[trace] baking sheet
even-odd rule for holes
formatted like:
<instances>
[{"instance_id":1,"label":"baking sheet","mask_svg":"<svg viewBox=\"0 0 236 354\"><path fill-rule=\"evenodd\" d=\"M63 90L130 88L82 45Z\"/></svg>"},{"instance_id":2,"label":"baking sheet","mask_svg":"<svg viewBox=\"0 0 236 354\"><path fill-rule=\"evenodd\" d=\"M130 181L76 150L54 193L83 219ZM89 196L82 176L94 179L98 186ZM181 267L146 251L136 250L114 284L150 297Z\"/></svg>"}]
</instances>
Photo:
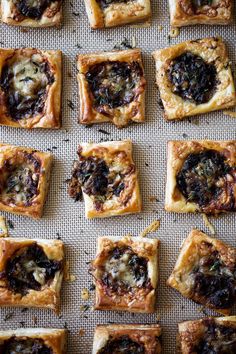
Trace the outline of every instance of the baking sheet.
<instances>
[{"instance_id":1,"label":"baking sheet","mask_svg":"<svg viewBox=\"0 0 236 354\"><path fill-rule=\"evenodd\" d=\"M76 276L76 281L64 283L62 291L62 302L60 318L50 311L30 309L26 311L10 308L0 309L0 328L35 327L60 327L66 326L69 330L68 345L68 354L86 354L91 352L94 328L97 324L116 323L155 323L159 321L163 328L163 354L175 354L175 340L178 321L199 318L206 315L201 311L201 306L183 298L164 284L174 265L180 244L193 227L209 232L205 226L201 215L178 215L163 212L166 160L166 141L173 139L235 139L236 129L236 120L219 112L207 114L196 119L172 123L165 122L157 102L157 94L154 82L154 62L151 56L153 50L168 46L185 40L220 35L226 40L229 50L230 58L235 69L235 50L234 46L236 30L235 24L226 27L214 26L198 26L182 28L177 38L169 40L168 35L170 29L167 1L152 1L153 17L151 27L142 28L126 27L102 30L90 30L83 1L72 1L64 3L64 23L62 29L31 29L24 31L19 28L11 28L4 25L0 25L0 45L5 48L9 47L32 46L44 49L60 49L64 52L63 107L63 129L59 131L39 130L29 131L4 127L0 127L0 140L8 143L29 146L45 151L50 148L55 156L50 189L43 220L37 221L5 213L6 218L12 221L14 228L9 231L13 237L41 238L52 239L59 235L65 243L67 258L70 264L70 273ZM88 273L88 262L94 257L96 248L96 239L98 235L109 235L120 236L130 233L136 236L155 219L161 219L161 228L150 237L157 237L161 240L160 259L160 283L158 291L158 304L156 314L152 315L92 311L93 291L89 302L81 299L81 289L90 287L92 280ZM131 42L135 36L137 46L142 48L147 81L146 120L145 124L135 124L121 131L109 123L86 128L77 124L78 110L75 58L76 54L104 50L111 50L115 44L121 43L125 36ZM70 176L71 165L76 153L78 143L83 142L121 139L132 138L134 145L134 159L140 172L140 184L143 200L144 211L140 214L97 220L85 220L84 215L84 203L76 203L67 196L65 180ZM235 214L221 216L212 220L217 232L218 237L236 247L235 232ZM68 106L70 99L75 107L74 111ZM109 135L99 132L99 128L105 129ZM158 198L158 202L149 200L154 196ZM205 314L213 313L206 309ZM163 26L162 32L158 26Z\"/></svg>"}]
</instances>

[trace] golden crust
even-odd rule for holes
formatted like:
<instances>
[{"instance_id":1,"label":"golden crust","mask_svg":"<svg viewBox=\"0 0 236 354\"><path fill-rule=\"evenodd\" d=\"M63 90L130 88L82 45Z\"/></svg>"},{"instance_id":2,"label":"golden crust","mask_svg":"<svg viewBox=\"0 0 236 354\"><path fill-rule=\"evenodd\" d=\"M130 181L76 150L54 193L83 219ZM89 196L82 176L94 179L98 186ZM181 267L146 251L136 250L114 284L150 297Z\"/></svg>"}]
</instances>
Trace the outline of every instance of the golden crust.
<instances>
[{"instance_id":1,"label":"golden crust","mask_svg":"<svg viewBox=\"0 0 236 354\"><path fill-rule=\"evenodd\" d=\"M100 310L122 310L131 312L150 313L155 312L156 291L158 283L158 258L159 240L155 239L146 239L139 237L131 237L127 236L122 238L118 237L98 237L98 243L97 254L95 259L92 263L93 274L95 279L96 291L95 309ZM104 264L108 255L115 247L126 247L130 248L140 257L144 257L148 262L148 277L150 280L150 288L141 288L136 290L135 293L129 292L125 293L121 296L115 293L113 293L111 297L99 280L99 270Z\"/></svg>"},{"instance_id":2,"label":"golden crust","mask_svg":"<svg viewBox=\"0 0 236 354\"><path fill-rule=\"evenodd\" d=\"M13 0L2 0L0 9L1 17L2 22L6 24L15 26L34 27L43 27L60 26L62 21L62 6L61 1L56 1L51 4L44 12L40 19L32 19L21 14L17 9L15 5Z\"/></svg>"},{"instance_id":3,"label":"golden crust","mask_svg":"<svg viewBox=\"0 0 236 354\"><path fill-rule=\"evenodd\" d=\"M61 127L61 99L62 77L61 70L62 72L62 52L59 50L54 51L52 50L44 51L32 48L23 48L19 49L0 49L0 75L1 77L2 70L7 60L13 58L15 59L33 55L38 53L47 59L54 77L54 81L47 89L47 94L43 112L33 116L32 118L25 118L15 121L11 119L7 111L5 100L5 95L2 89L0 89L0 125L4 125L14 127L31 129L34 128L44 128L57 129Z\"/></svg>"},{"instance_id":4,"label":"golden crust","mask_svg":"<svg viewBox=\"0 0 236 354\"><path fill-rule=\"evenodd\" d=\"M150 0L138 0L126 3L112 3L104 9L101 8L96 0L85 0L86 11L91 27L95 29L99 28L119 26L125 24L142 21L149 19L151 15L151 11Z\"/></svg>"},{"instance_id":5,"label":"golden crust","mask_svg":"<svg viewBox=\"0 0 236 354\"><path fill-rule=\"evenodd\" d=\"M52 163L52 155L49 153L41 152L31 149L31 148L15 146L7 144L0 144L0 170L3 177L3 171L5 167L5 162L10 159L13 160L17 159L20 154L24 153L31 154L41 163L39 180L38 187L38 194L32 199L32 203L28 206L22 203L22 205L11 204L7 204L2 200L0 194L0 210L31 217L37 219L42 217L43 211L43 207L47 196L49 184L51 167Z\"/></svg>"},{"instance_id":6,"label":"golden crust","mask_svg":"<svg viewBox=\"0 0 236 354\"><path fill-rule=\"evenodd\" d=\"M215 251L219 252L220 258L224 263L226 267L231 269L236 266L236 249L232 248L221 241L210 237L198 230L192 230L187 238L185 239L180 251L178 258L173 271L167 281L167 285L179 291L183 296L212 309L222 314L227 315L231 312L231 308L221 309L216 308L207 302L206 298L193 292L193 286L194 280L191 274L195 266L198 266L201 258L210 255Z\"/></svg>"},{"instance_id":7,"label":"golden crust","mask_svg":"<svg viewBox=\"0 0 236 354\"><path fill-rule=\"evenodd\" d=\"M166 191L165 204L165 210L173 212L195 212L202 211L207 214L207 210L200 210L199 206L196 203L187 201L177 187L176 177L188 155L192 153L199 153L206 149L211 150L211 149L221 153L226 157L226 163L230 166L236 166L236 141L232 140L233 141L169 141L168 144L167 171ZM211 214L216 214L220 212L226 212L223 208L213 210L209 210ZM236 190L235 192L234 192L236 197Z\"/></svg>"},{"instance_id":8,"label":"golden crust","mask_svg":"<svg viewBox=\"0 0 236 354\"><path fill-rule=\"evenodd\" d=\"M159 339L161 335L161 329L160 325L156 324L147 325L131 324L115 324L113 325L101 325L97 326L95 332L94 336L93 349L92 354L97 354L106 344L110 339L114 339L118 338L122 336L129 336L130 339L144 346L146 354L161 354L161 345Z\"/></svg>"},{"instance_id":9,"label":"golden crust","mask_svg":"<svg viewBox=\"0 0 236 354\"><path fill-rule=\"evenodd\" d=\"M200 7L197 11L193 11L193 8L189 4L188 0L169 0L170 17L171 25L179 27L184 26L198 24L205 24L216 25L214 24L222 25L226 25L232 22L233 6L233 0L217 0L213 6L207 5Z\"/></svg>"},{"instance_id":10,"label":"golden crust","mask_svg":"<svg viewBox=\"0 0 236 354\"><path fill-rule=\"evenodd\" d=\"M83 188L82 189L85 206L85 214L87 218L104 217L108 217L132 213L141 212L141 199L138 182L138 173L134 166L134 162L132 158L132 143L129 139L124 141L116 141L100 143L84 143L79 146L81 156L86 157L95 156L104 159L108 166L110 165L117 166L132 167L132 172L126 177L126 187L121 193L119 197L113 195L112 198L104 202L101 208L96 208L93 199L88 194L84 193Z\"/></svg>"},{"instance_id":11,"label":"golden crust","mask_svg":"<svg viewBox=\"0 0 236 354\"><path fill-rule=\"evenodd\" d=\"M43 286L41 290L38 291L30 289L27 294L23 296L18 293L14 293L10 290L8 288L5 280L0 280L0 306L32 307L47 308L54 310L57 314L59 312L60 298L60 292L63 276L63 270L56 272L56 273L53 279L50 283ZM0 272L4 272L8 259L19 249L34 244L35 242L42 247L45 253L49 259L57 261L64 261L64 246L61 240L47 240L37 239L37 240L18 238L0 238Z\"/></svg>"},{"instance_id":12,"label":"golden crust","mask_svg":"<svg viewBox=\"0 0 236 354\"><path fill-rule=\"evenodd\" d=\"M158 86L162 102L164 106L165 118L168 120L181 119L188 116L191 116L234 106L236 105L236 99L234 83L227 53L225 45L221 39L213 37L215 38L207 38L199 40L194 40L181 43L171 47L155 51L153 54L156 64L156 82ZM168 77L168 69L171 61L182 54L187 51L190 52L201 57L206 63L214 63L217 73L219 83L212 97L207 103L198 104L185 100L172 92L172 86Z\"/></svg>"},{"instance_id":13,"label":"golden crust","mask_svg":"<svg viewBox=\"0 0 236 354\"><path fill-rule=\"evenodd\" d=\"M145 87L146 81L143 75L141 79L140 86L144 87L141 93L131 102L127 105L111 109L109 114L104 115L93 108L93 103L91 95L90 96L89 86L85 76L87 72L93 65L109 61L116 61L130 63L137 62L144 71L141 55L141 49L128 49L128 50L89 54L82 54L77 56L77 67L79 72L77 77L79 86L80 100L80 117L79 122L82 124L89 124L105 122L113 122L118 127L122 127L126 125L131 121L138 122L143 122L145 119Z\"/></svg>"},{"instance_id":14,"label":"golden crust","mask_svg":"<svg viewBox=\"0 0 236 354\"><path fill-rule=\"evenodd\" d=\"M66 338L67 334L66 330L62 329L42 328L23 328L25 329L8 330L4 331L0 331L0 344L12 337L15 339L27 339L25 338L39 339L43 340L45 344L51 348L54 354L66 354Z\"/></svg>"},{"instance_id":15,"label":"golden crust","mask_svg":"<svg viewBox=\"0 0 236 354\"><path fill-rule=\"evenodd\" d=\"M209 318L199 319L201 320L186 321L178 324L179 333L178 338L178 345L182 354L192 354L192 348L199 343L199 340L201 340L207 327L208 322L214 323L217 325L223 325L229 328L236 328L236 316L226 316L228 317Z\"/></svg>"}]
</instances>

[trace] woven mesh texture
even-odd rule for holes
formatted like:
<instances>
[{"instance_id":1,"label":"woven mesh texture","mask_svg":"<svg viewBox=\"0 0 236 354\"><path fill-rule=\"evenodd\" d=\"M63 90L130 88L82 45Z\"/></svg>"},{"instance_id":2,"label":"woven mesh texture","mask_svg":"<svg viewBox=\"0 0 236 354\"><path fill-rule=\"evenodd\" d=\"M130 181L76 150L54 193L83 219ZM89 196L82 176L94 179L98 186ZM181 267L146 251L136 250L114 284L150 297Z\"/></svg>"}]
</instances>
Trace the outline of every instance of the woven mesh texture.
<instances>
[{"instance_id":1,"label":"woven mesh texture","mask_svg":"<svg viewBox=\"0 0 236 354\"><path fill-rule=\"evenodd\" d=\"M76 276L76 281L64 283L62 291L62 304L60 318L50 311L30 309L24 312L20 309L0 309L0 328L35 327L62 327L66 324L69 330L68 354L84 354L91 353L94 329L97 324L116 323L156 323L158 319L163 328L163 354L175 354L175 341L178 322L189 319L201 318L205 315L195 303L184 299L165 284L175 262L180 244L192 228L196 227L207 232L201 215L175 215L163 211L166 162L166 144L169 139L235 139L236 121L220 112L203 115L196 120L171 123L165 121L157 102L157 93L154 81L154 62L151 56L151 51L187 40L220 34L227 42L230 57L234 65L235 54L234 45L236 30L235 24L226 27L212 26L198 26L183 28L177 38L168 40L169 27L168 6L166 1L152 1L153 18L151 27L143 28L126 27L93 31L89 27L83 1L70 0L64 3L64 23L62 29L30 29L25 32L18 28L11 28L1 25L0 30L0 45L5 48L9 47L32 46L44 49L60 49L64 52L63 107L63 129L59 131L40 130L28 131L4 127L0 127L0 140L9 143L32 147L45 151L52 148L54 155L54 163L50 189L43 219L36 221L18 216L6 215L14 224L14 230L10 230L12 236L18 237L54 239L59 234L65 243L67 258L70 264L70 272ZM81 289L90 287L92 280L88 273L88 263L95 255L97 235L109 235L120 236L130 233L136 236L156 218L161 219L161 228L151 236L161 239L160 260L160 283L158 291L157 313L153 315L92 311L91 308L85 312L81 311L81 305L93 304L93 294L88 302L81 299ZM77 53L110 50L126 36L130 41L133 35L136 39L137 46L142 48L147 81L146 122L140 125L136 124L119 131L111 124L105 124L88 128L77 124L78 107L75 59ZM134 159L140 172L140 184L143 200L144 211L139 215L126 216L101 220L85 220L83 203L74 203L67 194L65 181L70 175L71 166L76 153L78 143L91 141L98 142L108 138L112 140L131 138L134 144ZM216 228L218 237L236 247L235 232L235 215L224 215L212 220ZM68 100L72 100L76 107L74 111L68 107ZM111 134L105 135L97 130L102 127ZM160 202L150 202L150 196L156 196ZM86 331L82 337L78 333L80 328ZM11 318L6 321L5 316L13 311ZM163 25L163 31L158 30L159 25ZM206 309L207 314L212 313Z\"/></svg>"}]
</instances>

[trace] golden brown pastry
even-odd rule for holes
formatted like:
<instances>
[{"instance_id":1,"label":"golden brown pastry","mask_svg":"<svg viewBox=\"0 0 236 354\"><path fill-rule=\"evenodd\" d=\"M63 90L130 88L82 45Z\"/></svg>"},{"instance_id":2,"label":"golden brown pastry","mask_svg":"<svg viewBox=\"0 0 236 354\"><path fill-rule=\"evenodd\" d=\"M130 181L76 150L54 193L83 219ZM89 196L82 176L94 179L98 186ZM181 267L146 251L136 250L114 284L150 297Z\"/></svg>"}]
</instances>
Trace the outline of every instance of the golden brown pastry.
<instances>
[{"instance_id":1,"label":"golden brown pastry","mask_svg":"<svg viewBox=\"0 0 236 354\"><path fill-rule=\"evenodd\" d=\"M179 328L178 345L180 349L180 354L197 354L208 353L221 354L225 353L232 354L236 352L236 316L229 316L227 317L211 318L206 318L198 320L188 321L183 322L179 324Z\"/></svg>"},{"instance_id":2,"label":"golden brown pastry","mask_svg":"<svg viewBox=\"0 0 236 354\"><path fill-rule=\"evenodd\" d=\"M98 244L96 259L91 263L91 270L95 282L96 290L96 294L95 309L102 310L121 310L135 312L151 313L155 311L155 307L156 293L158 281L158 258L159 240L155 239L150 239L138 237L131 237L127 236L122 238L118 237L98 237Z\"/></svg>"},{"instance_id":3,"label":"golden brown pastry","mask_svg":"<svg viewBox=\"0 0 236 354\"><path fill-rule=\"evenodd\" d=\"M47 196L52 162L52 156L50 153L40 152L26 147L22 147L5 144L0 144L0 210L31 217L36 218L36 219L42 217L43 207Z\"/></svg>"},{"instance_id":4,"label":"golden brown pastry","mask_svg":"<svg viewBox=\"0 0 236 354\"><path fill-rule=\"evenodd\" d=\"M173 271L167 282L167 284L178 291L184 296L207 307L225 315L229 314L236 301L236 278L235 274L236 264L236 249L235 249L216 239L210 237L198 230L193 230L185 240L181 248L180 253Z\"/></svg>"},{"instance_id":5,"label":"golden brown pastry","mask_svg":"<svg viewBox=\"0 0 236 354\"><path fill-rule=\"evenodd\" d=\"M155 51L153 54L156 64L156 81L160 92L160 96L164 107L164 115L167 120L181 119L188 116L196 115L212 111L230 107L236 105L236 99L234 83L227 53L225 45L220 38L213 37L203 39L187 41L168 48Z\"/></svg>"},{"instance_id":6,"label":"golden brown pastry","mask_svg":"<svg viewBox=\"0 0 236 354\"><path fill-rule=\"evenodd\" d=\"M77 201L83 196L85 204L85 214L87 218L102 217L107 217L132 213L141 212L141 200L138 182L138 174L132 156L132 143L129 139L124 141L115 141L99 143L83 143L78 146L78 160L74 161L72 172L72 177L69 184L69 195Z\"/></svg>"},{"instance_id":7,"label":"golden brown pastry","mask_svg":"<svg viewBox=\"0 0 236 354\"><path fill-rule=\"evenodd\" d=\"M233 0L217 0L213 1L203 0L169 0L170 19L171 25L178 27L197 24L222 25L226 25L232 22L233 9Z\"/></svg>"},{"instance_id":8,"label":"golden brown pastry","mask_svg":"<svg viewBox=\"0 0 236 354\"><path fill-rule=\"evenodd\" d=\"M35 1L23 0L2 0L0 9L1 13L1 21L9 25L29 27L39 27L60 26L62 19L62 0L39 0Z\"/></svg>"},{"instance_id":9,"label":"golden brown pastry","mask_svg":"<svg viewBox=\"0 0 236 354\"><path fill-rule=\"evenodd\" d=\"M12 330L0 331L0 349L2 353L33 353L37 354L41 353L46 354L66 354L66 330L62 329L42 328L22 328L20 329Z\"/></svg>"},{"instance_id":10,"label":"golden brown pastry","mask_svg":"<svg viewBox=\"0 0 236 354\"><path fill-rule=\"evenodd\" d=\"M60 292L63 276L64 248L63 243L59 240L51 240L15 238L0 238L0 306L9 306L32 307L48 308L52 309L58 313L60 301Z\"/></svg>"},{"instance_id":11,"label":"golden brown pastry","mask_svg":"<svg viewBox=\"0 0 236 354\"><path fill-rule=\"evenodd\" d=\"M106 354L115 353L115 349L117 352L132 353L159 354L161 353L160 335L161 337L161 329L160 325L156 324L147 325L129 324L116 324L112 325L100 325L96 327L94 338L93 350L92 354Z\"/></svg>"},{"instance_id":12,"label":"golden brown pastry","mask_svg":"<svg viewBox=\"0 0 236 354\"><path fill-rule=\"evenodd\" d=\"M125 126L132 121L137 122L142 122L145 118L145 91L146 81L144 77L144 70L143 68L140 49L130 49L128 50L89 54L78 55L77 66L79 72L78 77L80 100L80 123L85 124L89 124L105 122L113 122L117 127L121 127Z\"/></svg>"},{"instance_id":13,"label":"golden brown pastry","mask_svg":"<svg viewBox=\"0 0 236 354\"><path fill-rule=\"evenodd\" d=\"M131 1L111 0L84 0L87 14L91 27L95 29L100 28L118 26L125 24L147 20L151 17L151 11L150 0L135 0Z\"/></svg>"},{"instance_id":14,"label":"golden brown pastry","mask_svg":"<svg viewBox=\"0 0 236 354\"><path fill-rule=\"evenodd\" d=\"M19 49L0 49L0 125L5 125L13 127L18 127L31 129L34 128L48 128L55 129L61 127L61 69L62 55L61 51L43 51L31 48L23 48Z\"/></svg>"},{"instance_id":15,"label":"golden brown pastry","mask_svg":"<svg viewBox=\"0 0 236 354\"><path fill-rule=\"evenodd\" d=\"M171 141L168 143L167 174L165 208L167 211L180 212L202 212L208 214L217 214L223 212L236 212L236 141Z\"/></svg>"}]
</instances>

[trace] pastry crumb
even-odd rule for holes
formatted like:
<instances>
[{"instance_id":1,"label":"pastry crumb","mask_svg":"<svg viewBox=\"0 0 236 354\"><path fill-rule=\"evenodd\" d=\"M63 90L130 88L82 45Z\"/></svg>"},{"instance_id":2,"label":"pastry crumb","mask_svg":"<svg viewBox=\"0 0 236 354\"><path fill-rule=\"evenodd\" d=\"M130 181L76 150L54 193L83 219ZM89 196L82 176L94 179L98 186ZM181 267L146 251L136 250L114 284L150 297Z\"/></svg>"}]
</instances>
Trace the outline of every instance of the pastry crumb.
<instances>
[{"instance_id":1,"label":"pastry crumb","mask_svg":"<svg viewBox=\"0 0 236 354\"><path fill-rule=\"evenodd\" d=\"M149 199L150 202L158 202L159 201L157 197L155 196L150 196Z\"/></svg>"},{"instance_id":2,"label":"pastry crumb","mask_svg":"<svg viewBox=\"0 0 236 354\"><path fill-rule=\"evenodd\" d=\"M135 36L132 36L132 48L135 48L136 46L136 40Z\"/></svg>"},{"instance_id":3,"label":"pastry crumb","mask_svg":"<svg viewBox=\"0 0 236 354\"><path fill-rule=\"evenodd\" d=\"M82 289L81 294L81 298L84 300L88 300L90 296L89 292L87 288L83 288L85 289Z\"/></svg>"},{"instance_id":4,"label":"pastry crumb","mask_svg":"<svg viewBox=\"0 0 236 354\"><path fill-rule=\"evenodd\" d=\"M146 22L142 23L133 24L128 27L132 28L146 28L151 27L151 20L147 20Z\"/></svg>"},{"instance_id":5,"label":"pastry crumb","mask_svg":"<svg viewBox=\"0 0 236 354\"><path fill-rule=\"evenodd\" d=\"M211 224L206 214L202 214L203 216L203 220L205 224L208 228L213 236L214 235L216 234L214 226Z\"/></svg>"},{"instance_id":6,"label":"pastry crumb","mask_svg":"<svg viewBox=\"0 0 236 354\"><path fill-rule=\"evenodd\" d=\"M236 118L236 112L234 111L228 111L226 110L222 112L224 113L222 114L227 115L233 118Z\"/></svg>"},{"instance_id":7,"label":"pastry crumb","mask_svg":"<svg viewBox=\"0 0 236 354\"><path fill-rule=\"evenodd\" d=\"M151 224L144 229L140 235L141 237L145 237L147 234L155 232L160 226L160 220L154 220Z\"/></svg>"},{"instance_id":8,"label":"pastry crumb","mask_svg":"<svg viewBox=\"0 0 236 354\"><path fill-rule=\"evenodd\" d=\"M5 218L4 217L0 215L0 237L7 237L9 236L8 231L8 230Z\"/></svg>"},{"instance_id":9,"label":"pastry crumb","mask_svg":"<svg viewBox=\"0 0 236 354\"><path fill-rule=\"evenodd\" d=\"M80 336L84 336L85 335L85 331L82 327L80 330L79 328L78 335Z\"/></svg>"},{"instance_id":10,"label":"pastry crumb","mask_svg":"<svg viewBox=\"0 0 236 354\"><path fill-rule=\"evenodd\" d=\"M65 281L69 281L72 282L76 280L76 279L75 275L70 274L69 269L69 262L67 261L65 262L64 273L64 279Z\"/></svg>"},{"instance_id":11,"label":"pastry crumb","mask_svg":"<svg viewBox=\"0 0 236 354\"><path fill-rule=\"evenodd\" d=\"M181 29L172 27L170 30L169 35L169 37L173 38L177 38L175 37L179 36L180 32L180 30Z\"/></svg>"},{"instance_id":12,"label":"pastry crumb","mask_svg":"<svg viewBox=\"0 0 236 354\"><path fill-rule=\"evenodd\" d=\"M162 25L158 25L158 31L162 31L163 30L163 26Z\"/></svg>"}]
</instances>

